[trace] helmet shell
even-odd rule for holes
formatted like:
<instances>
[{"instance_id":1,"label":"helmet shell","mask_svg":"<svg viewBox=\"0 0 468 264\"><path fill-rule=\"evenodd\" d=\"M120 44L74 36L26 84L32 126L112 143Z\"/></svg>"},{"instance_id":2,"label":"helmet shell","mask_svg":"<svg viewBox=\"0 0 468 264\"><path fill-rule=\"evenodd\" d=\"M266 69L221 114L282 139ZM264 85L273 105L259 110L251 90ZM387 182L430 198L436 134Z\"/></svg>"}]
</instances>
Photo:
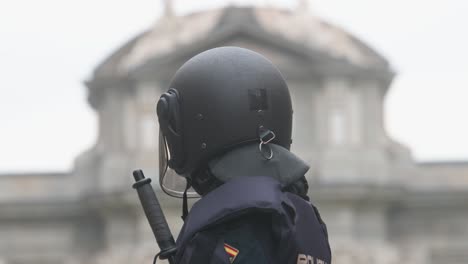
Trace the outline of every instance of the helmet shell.
<instances>
[{"instance_id":1,"label":"helmet shell","mask_svg":"<svg viewBox=\"0 0 468 264\"><path fill-rule=\"evenodd\" d=\"M213 158L237 146L254 142L259 142L259 131L261 127L273 131L276 136L272 142L289 149L291 142L292 120L292 107L289 91L285 80L279 71L268 59L257 53L243 48L233 47L222 47L205 51L188 60L176 73L170 84L170 89L177 91L178 103L177 117L180 137L181 142L176 143L182 146L177 154L179 163L168 163L179 174L189 178L193 171ZM169 150L174 142L168 139ZM174 152L169 156L175 156Z\"/></svg>"}]
</instances>

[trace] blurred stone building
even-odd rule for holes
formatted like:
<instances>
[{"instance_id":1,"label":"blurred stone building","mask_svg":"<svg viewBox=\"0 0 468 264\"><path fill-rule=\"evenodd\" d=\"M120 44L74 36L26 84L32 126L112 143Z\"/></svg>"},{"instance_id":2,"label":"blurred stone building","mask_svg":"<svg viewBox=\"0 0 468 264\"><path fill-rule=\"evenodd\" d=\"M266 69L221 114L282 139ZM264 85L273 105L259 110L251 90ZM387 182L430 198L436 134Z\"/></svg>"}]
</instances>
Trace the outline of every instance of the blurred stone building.
<instances>
[{"instance_id":1,"label":"blurred stone building","mask_svg":"<svg viewBox=\"0 0 468 264\"><path fill-rule=\"evenodd\" d=\"M99 65L87 83L90 104L98 115L99 133L95 146L78 157L73 171L66 173L13 174L0 176L0 264L118 263L150 263L157 248L131 184L131 173L134 168L143 168L149 177L157 178L157 125L155 115L155 103L160 94L167 89L170 79L178 67L193 55L209 48L229 45L245 47L262 53L278 66L287 79L292 95L294 110L294 134L293 151L312 165L307 176L311 185L310 194L328 225L333 252L333 264L391 264L396 263L431 264L468 264L468 163L414 163L408 149L389 138L384 128L383 102L394 75L389 63L373 49L343 30L307 12L306 6L293 10L252 7L227 7L176 17L170 10L145 32L130 40ZM180 219L181 201L160 195L175 235L182 223Z\"/></svg>"}]
</instances>

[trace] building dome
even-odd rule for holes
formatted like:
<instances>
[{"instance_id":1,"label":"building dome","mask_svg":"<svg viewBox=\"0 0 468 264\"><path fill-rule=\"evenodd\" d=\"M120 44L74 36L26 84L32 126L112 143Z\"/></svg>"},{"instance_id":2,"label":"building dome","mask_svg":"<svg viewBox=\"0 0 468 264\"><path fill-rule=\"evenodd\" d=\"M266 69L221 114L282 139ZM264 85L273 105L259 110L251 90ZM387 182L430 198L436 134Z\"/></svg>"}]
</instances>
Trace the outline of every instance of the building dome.
<instances>
[{"instance_id":1,"label":"building dome","mask_svg":"<svg viewBox=\"0 0 468 264\"><path fill-rule=\"evenodd\" d=\"M162 17L150 28L129 41L101 63L94 71L93 79L126 77L139 69L152 62L165 59L172 54L196 47L222 45L222 40L230 36L242 33L270 40L274 45L285 46L302 57L307 57L317 61L330 61L350 67L372 70L391 75L392 72L386 59L365 44L337 26L332 25L305 11L258 7L230 7L204 11L182 16L167 15Z\"/></svg>"}]
</instances>

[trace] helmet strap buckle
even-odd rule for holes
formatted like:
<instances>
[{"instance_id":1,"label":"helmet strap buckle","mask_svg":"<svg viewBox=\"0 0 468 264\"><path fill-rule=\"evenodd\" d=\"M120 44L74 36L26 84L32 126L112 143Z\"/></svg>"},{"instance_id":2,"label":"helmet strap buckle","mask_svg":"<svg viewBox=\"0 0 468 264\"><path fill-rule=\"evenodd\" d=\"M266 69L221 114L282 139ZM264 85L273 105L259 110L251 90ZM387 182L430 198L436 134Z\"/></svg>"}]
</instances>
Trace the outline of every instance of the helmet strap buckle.
<instances>
[{"instance_id":1,"label":"helmet strap buckle","mask_svg":"<svg viewBox=\"0 0 468 264\"><path fill-rule=\"evenodd\" d=\"M266 145L269 143L273 140L274 140L276 136L274 132L261 126L259 128L259 136L260 140L259 147L260 154L267 160L271 160L273 157L273 153L272 149L268 146ZM268 148L269 152L268 156L265 152L264 153L263 147L264 145Z\"/></svg>"}]
</instances>

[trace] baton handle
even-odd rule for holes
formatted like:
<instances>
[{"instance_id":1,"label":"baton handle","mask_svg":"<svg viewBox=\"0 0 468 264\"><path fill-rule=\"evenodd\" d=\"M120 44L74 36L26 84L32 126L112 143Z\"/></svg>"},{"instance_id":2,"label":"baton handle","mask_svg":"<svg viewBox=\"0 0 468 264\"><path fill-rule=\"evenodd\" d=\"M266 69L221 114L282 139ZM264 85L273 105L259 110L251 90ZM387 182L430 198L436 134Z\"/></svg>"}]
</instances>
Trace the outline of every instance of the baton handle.
<instances>
[{"instance_id":1,"label":"baton handle","mask_svg":"<svg viewBox=\"0 0 468 264\"><path fill-rule=\"evenodd\" d=\"M170 264L174 263L174 257L176 250L175 242L168 225L165 217L158 200L151 185L151 178L145 178L142 170L134 170L133 175L135 182L132 187L136 189L142 206L158 245L161 250L160 255L160 259L168 259Z\"/></svg>"}]
</instances>

